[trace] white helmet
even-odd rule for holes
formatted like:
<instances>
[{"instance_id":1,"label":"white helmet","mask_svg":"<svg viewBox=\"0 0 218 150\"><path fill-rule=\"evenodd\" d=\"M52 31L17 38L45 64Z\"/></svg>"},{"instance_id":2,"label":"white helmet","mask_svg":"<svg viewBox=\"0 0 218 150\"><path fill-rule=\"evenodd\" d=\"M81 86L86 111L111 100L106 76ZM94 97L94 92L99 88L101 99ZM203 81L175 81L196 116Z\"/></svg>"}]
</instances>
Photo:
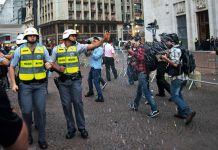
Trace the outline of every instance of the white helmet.
<instances>
[{"instance_id":1,"label":"white helmet","mask_svg":"<svg viewBox=\"0 0 218 150\"><path fill-rule=\"evenodd\" d=\"M35 28L31 27L27 28L24 32L24 38L25 40L26 36L30 35L34 35L39 36L38 32Z\"/></svg>"},{"instance_id":2,"label":"white helmet","mask_svg":"<svg viewBox=\"0 0 218 150\"><path fill-rule=\"evenodd\" d=\"M68 29L64 31L63 36L63 40L69 38L70 35L77 35L77 34L76 30L70 29Z\"/></svg>"},{"instance_id":3,"label":"white helmet","mask_svg":"<svg viewBox=\"0 0 218 150\"><path fill-rule=\"evenodd\" d=\"M17 36L16 43L18 45L28 42L26 41L28 40L24 40L24 34L20 34Z\"/></svg>"}]
</instances>

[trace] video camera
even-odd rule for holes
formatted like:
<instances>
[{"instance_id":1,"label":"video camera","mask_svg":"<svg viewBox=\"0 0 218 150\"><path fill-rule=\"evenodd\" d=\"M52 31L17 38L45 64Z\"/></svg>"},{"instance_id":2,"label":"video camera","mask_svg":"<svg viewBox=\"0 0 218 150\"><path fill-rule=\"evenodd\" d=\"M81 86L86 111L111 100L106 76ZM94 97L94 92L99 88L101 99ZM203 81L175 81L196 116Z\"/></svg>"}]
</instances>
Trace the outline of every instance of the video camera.
<instances>
[{"instance_id":1,"label":"video camera","mask_svg":"<svg viewBox=\"0 0 218 150\"><path fill-rule=\"evenodd\" d=\"M127 41L129 42L125 43L124 48L127 50L131 48L132 48L132 44L131 41Z\"/></svg>"}]
</instances>

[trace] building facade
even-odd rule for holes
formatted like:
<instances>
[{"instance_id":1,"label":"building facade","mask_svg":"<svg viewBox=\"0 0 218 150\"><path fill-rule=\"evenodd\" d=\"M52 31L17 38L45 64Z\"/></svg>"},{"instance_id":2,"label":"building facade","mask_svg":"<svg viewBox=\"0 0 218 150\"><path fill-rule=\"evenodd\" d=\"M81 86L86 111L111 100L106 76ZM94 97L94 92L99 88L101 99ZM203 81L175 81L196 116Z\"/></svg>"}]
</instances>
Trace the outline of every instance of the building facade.
<instances>
[{"instance_id":1,"label":"building facade","mask_svg":"<svg viewBox=\"0 0 218 150\"><path fill-rule=\"evenodd\" d=\"M133 35L138 34L140 34L144 36L144 17L142 9L143 9L143 0L121 0L122 4L121 8L122 12L122 19L124 23L123 26L123 40L128 40L128 36L129 34L133 36Z\"/></svg>"},{"instance_id":2,"label":"building facade","mask_svg":"<svg viewBox=\"0 0 218 150\"><path fill-rule=\"evenodd\" d=\"M195 39L203 40L210 39L211 36L218 37L218 5L217 0L157 0L153 1L149 0L145 0L144 11L145 36L146 40L152 41L152 34L146 30L146 25L151 22L153 22L155 18L159 27L157 31L157 35L164 32L169 33L173 33L171 32L177 33L185 46L192 50L195 50Z\"/></svg>"},{"instance_id":3,"label":"building facade","mask_svg":"<svg viewBox=\"0 0 218 150\"><path fill-rule=\"evenodd\" d=\"M26 0L25 4L26 6L26 15L24 25L25 23L25 28L32 27L34 26L34 22L33 11L33 0Z\"/></svg>"},{"instance_id":4,"label":"building facade","mask_svg":"<svg viewBox=\"0 0 218 150\"><path fill-rule=\"evenodd\" d=\"M23 24L25 19L26 13L26 11L25 0L13 0L13 6L12 4L13 8L13 18L12 23L15 24Z\"/></svg>"},{"instance_id":5,"label":"building facade","mask_svg":"<svg viewBox=\"0 0 218 150\"><path fill-rule=\"evenodd\" d=\"M38 0L38 17L40 21L39 25L41 32L43 42L47 39L51 39L56 41L56 43L61 39L63 34L64 30L71 28L76 30L79 34L78 40L83 41L88 38L92 36L102 36L105 30L109 30L113 39L116 40L118 36L122 34L117 32L119 27L122 27L121 5L121 1L109 0Z\"/></svg>"},{"instance_id":6,"label":"building facade","mask_svg":"<svg viewBox=\"0 0 218 150\"><path fill-rule=\"evenodd\" d=\"M0 24L10 24L12 22L13 18L13 0L6 0L2 5L1 3L0 10Z\"/></svg>"},{"instance_id":7,"label":"building facade","mask_svg":"<svg viewBox=\"0 0 218 150\"><path fill-rule=\"evenodd\" d=\"M5 2L4 3L0 5L0 43L10 43L15 41L18 33L22 33L24 29L22 25L23 22L25 17L25 11L24 0L5 0Z\"/></svg>"}]
</instances>

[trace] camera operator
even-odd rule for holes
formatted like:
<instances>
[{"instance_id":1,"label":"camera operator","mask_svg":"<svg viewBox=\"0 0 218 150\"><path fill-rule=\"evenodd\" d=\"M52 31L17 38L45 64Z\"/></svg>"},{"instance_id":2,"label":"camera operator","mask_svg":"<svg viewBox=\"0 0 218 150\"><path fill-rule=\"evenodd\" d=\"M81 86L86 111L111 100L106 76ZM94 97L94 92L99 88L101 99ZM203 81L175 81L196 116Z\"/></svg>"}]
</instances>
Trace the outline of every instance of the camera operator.
<instances>
[{"instance_id":1,"label":"camera operator","mask_svg":"<svg viewBox=\"0 0 218 150\"><path fill-rule=\"evenodd\" d=\"M135 98L134 101L130 102L130 109L134 111L138 111L139 103L142 96L142 92L143 92L148 102L148 103L151 107L151 113L148 114L148 116L152 118L157 116L159 113L159 109L158 111L156 103L152 95L150 90L148 87L148 78L149 72L145 63L144 56L145 52L144 45L139 41L141 41L141 37L139 36L135 36L134 39L134 43L137 50L133 52L133 48L129 48L128 51L130 54L132 56L136 58L136 62L132 65L134 65L134 69L137 71L138 75L138 84L137 93Z\"/></svg>"},{"instance_id":2,"label":"camera operator","mask_svg":"<svg viewBox=\"0 0 218 150\"><path fill-rule=\"evenodd\" d=\"M196 112L192 110L190 106L187 104L182 95L182 90L183 88L186 84L188 78L187 77L183 72L182 74L176 75L172 75L171 83L171 87L170 89L173 102L174 101L178 108L178 112L173 116L175 117L186 120L185 123L187 125L190 123L196 114ZM166 43L169 49L170 49L170 53L169 56L165 55L162 55L162 59L169 63L169 70L171 67L171 70L178 70L180 66L181 61L180 59L182 55L182 52L180 48L179 47L179 40L177 34L173 33L172 34L168 34L165 38L166 38Z\"/></svg>"}]
</instances>

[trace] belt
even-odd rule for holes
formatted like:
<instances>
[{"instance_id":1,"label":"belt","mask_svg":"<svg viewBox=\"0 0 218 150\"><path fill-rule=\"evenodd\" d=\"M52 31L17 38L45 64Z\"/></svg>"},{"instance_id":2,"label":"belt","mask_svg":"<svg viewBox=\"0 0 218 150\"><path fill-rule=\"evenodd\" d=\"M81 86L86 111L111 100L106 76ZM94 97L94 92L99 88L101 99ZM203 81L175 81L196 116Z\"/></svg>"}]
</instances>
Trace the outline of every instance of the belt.
<instances>
[{"instance_id":1,"label":"belt","mask_svg":"<svg viewBox=\"0 0 218 150\"><path fill-rule=\"evenodd\" d=\"M40 84L46 82L47 79L46 78L44 79L38 80L34 79L29 81L23 81L21 80L19 81L25 84L30 84L39 83Z\"/></svg>"},{"instance_id":2,"label":"belt","mask_svg":"<svg viewBox=\"0 0 218 150\"><path fill-rule=\"evenodd\" d=\"M58 78L59 80L63 82L67 80L72 80L72 81L81 79L82 77L80 72L77 73L76 73L69 75L62 75L59 77Z\"/></svg>"}]
</instances>

